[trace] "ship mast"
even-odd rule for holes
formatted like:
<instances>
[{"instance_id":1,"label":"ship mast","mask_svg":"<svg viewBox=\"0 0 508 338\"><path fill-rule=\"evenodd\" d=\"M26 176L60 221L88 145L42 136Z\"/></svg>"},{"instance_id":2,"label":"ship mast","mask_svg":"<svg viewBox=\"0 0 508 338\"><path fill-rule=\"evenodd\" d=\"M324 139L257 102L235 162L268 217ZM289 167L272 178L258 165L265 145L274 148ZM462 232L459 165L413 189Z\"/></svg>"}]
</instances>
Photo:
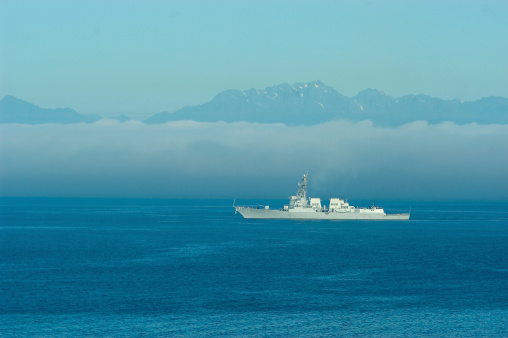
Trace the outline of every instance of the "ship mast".
<instances>
[{"instance_id":1,"label":"ship mast","mask_svg":"<svg viewBox=\"0 0 508 338\"><path fill-rule=\"evenodd\" d=\"M303 200L306 200L306 188L308 177L308 173L303 175L302 181L297 184L301 187L300 188L297 193L297 195L299 198L303 198Z\"/></svg>"}]
</instances>

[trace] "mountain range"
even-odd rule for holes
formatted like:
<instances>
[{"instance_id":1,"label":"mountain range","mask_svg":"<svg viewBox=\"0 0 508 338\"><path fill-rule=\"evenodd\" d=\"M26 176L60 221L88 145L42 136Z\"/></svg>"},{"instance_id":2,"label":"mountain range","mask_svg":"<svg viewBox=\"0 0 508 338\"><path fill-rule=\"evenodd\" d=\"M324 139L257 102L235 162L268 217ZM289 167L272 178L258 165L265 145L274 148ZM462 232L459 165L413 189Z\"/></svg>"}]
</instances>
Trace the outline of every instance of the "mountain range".
<instances>
[{"instance_id":1,"label":"mountain range","mask_svg":"<svg viewBox=\"0 0 508 338\"><path fill-rule=\"evenodd\" d=\"M397 98L387 95L375 89L367 89L350 98L343 95L319 81L307 82L309 83L284 84L268 87L263 90L255 89L243 90L227 90L218 94L210 101L200 105L188 106L174 112L160 112L143 121L148 124L156 124L180 120L192 120L204 122L213 122L220 121L231 122L242 121L260 123L282 123L288 125L313 125L339 119L345 119L353 121L371 120L374 124L382 126L395 126L419 120L425 120L431 123L450 121L460 124L475 122L481 124L508 124L508 99L503 97L486 97L475 101L445 100L424 95L408 95ZM83 122L88 123L100 120L100 116L79 114L70 108L44 109L11 96L6 96L0 102L0 123L24 123L28 124L51 123L74 123ZM130 119L123 115L119 120L124 121Z\"/></svg>"},{"instance_id":2,"label":"mountain range","mask_svg":"<svg viewBox=\"0 0 508 338\"><path fill-rule=\"evenodd\" d=\"M19 99L13 96L5 96L0 102L0 123L12 123L31 124L54 123L64 124L75 123L79 123L83 122L88 123L94 122L101 119L101 117L97 115L85 115L77 113L75 110L68 108L63 108L49 109L41 108L33 104Z\"/></svg>"}]
</instances>

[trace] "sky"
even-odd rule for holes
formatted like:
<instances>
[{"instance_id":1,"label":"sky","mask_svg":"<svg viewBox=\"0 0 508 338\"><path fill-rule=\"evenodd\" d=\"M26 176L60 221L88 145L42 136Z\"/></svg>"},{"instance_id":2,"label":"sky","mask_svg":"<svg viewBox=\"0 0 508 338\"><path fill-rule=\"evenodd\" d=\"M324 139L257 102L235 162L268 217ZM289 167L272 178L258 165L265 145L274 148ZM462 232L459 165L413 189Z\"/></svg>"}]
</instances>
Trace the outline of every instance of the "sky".
<instances>
[{"instance_id":1,"label":"sky","mask_svg":"<svg viewBox=\"0 0 508 338\"><path fill-rule=\"evenodd\" d=\"M223 90L261 88L282 83L295 83L319 80L350 97L367 88L375 88L395 97L421 93L445 99L475 100L484 96L508 96L508 1L435 1L431 0L343 1L196 1L0 0L0 97L10 94L44 108L71 107L79 113L110 117L126 114L140 120L162 111L174 111L184 106L205 103ZM508 200L508 125L495 125L415 122L392 128L377 127L369 121L357 122L335 121L313 126L289 126L273 124L176 121L158 125L148 125L134 120L122 123L108 118L89 124L0 124L0 196L195 198L286 198L297 191L296 184L308 169L310 174L309 192L312 197L340 197L362 200Z\"/></svg>"},{"instance_id":2,"label":"sky","mask_svg":"<svg viewBox=\"0 0 508 338\"><path fill-rule=\"evenodd\" d=\"M219 92L229 89L263 88L282 83L294 83L320 80L345 95L352 96L365 88L375 88L395 97L421 93L445 99L475 100L487 96L508 96L508 2L503 0L476 1L472 0L397 0L375 1L348 0L326 1L220 0L216 1L192 0L179 1L89 0L0 0L0 97L12 95L45 108L70 107L83 114L92 113L110 117L125 114L140 119L162 111L174 111L187 105L196 105L209 101Z\"/></svg>"}]
</instances>

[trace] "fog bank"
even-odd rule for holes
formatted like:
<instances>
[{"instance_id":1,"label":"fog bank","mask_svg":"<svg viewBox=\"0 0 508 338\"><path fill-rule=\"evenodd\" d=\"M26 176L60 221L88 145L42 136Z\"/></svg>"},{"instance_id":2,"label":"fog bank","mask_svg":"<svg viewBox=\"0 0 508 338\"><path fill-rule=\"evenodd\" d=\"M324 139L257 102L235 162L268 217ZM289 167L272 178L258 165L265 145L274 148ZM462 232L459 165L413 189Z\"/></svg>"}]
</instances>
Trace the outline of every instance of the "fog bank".
<instances>
[{"instance_id":1,"label":"fog bank","mask_svg":"<svg viewBox=\"0 0 508 338\"><path fill-rule=\"evenodd\" d=\"M51 124L29 126L17 124L0 124L0 196L132 197L195 198L285 198L297 190L296 184L308 168L310 175L309 191L311 196L329 197L342 196L352 199L508 199L508 125L456 125L450 122L431 126L425 122L416 122L395 128L379 128L366 121L359 123L339 121L308 127L290 127L280 124L170 122L162 125L147 125L133 121L121 123L111 120L102 120L92 124L55 125Z\"/></svg>"}]
</instances>

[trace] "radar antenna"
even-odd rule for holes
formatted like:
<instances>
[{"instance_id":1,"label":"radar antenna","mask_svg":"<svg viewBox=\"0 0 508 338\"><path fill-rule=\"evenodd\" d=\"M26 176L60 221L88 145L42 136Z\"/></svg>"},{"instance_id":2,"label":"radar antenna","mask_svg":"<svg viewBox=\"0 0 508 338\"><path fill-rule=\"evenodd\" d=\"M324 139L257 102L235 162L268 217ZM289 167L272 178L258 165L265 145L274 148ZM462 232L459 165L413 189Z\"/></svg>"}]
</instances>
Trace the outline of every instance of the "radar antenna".
<instances>
[{"instance_id":1,"label":"radar antenna","mask_svg":"<svg viewBox=\"0 0 508 338\"><path fill-rule=\"evenodd\" d=\"M297 184L301 187L300 188L297 193L297 196L301 198L306 198L306 187L308 179L308 173L306 173L305 175L304 173L302 180Z\"/></svg>"}]
</instances>

